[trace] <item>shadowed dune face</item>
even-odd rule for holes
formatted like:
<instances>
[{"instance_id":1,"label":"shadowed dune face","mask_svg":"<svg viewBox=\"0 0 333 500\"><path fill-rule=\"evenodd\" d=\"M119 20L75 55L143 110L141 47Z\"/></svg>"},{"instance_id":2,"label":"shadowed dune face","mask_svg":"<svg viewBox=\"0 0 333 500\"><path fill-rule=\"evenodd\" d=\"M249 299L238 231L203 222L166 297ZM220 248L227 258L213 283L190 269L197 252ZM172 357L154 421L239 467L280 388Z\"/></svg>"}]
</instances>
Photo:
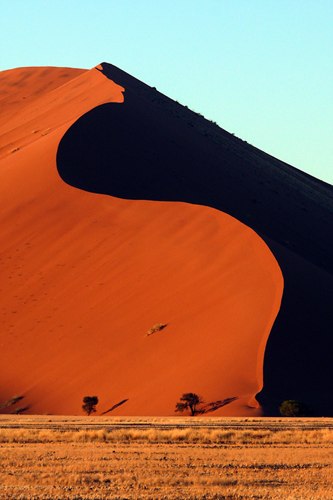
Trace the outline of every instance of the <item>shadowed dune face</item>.
<instances>
[{"instance_id":1,"label":"shadowed dune face","mask_svg":"<svg viewBox=\"0 0 333 500\"><path fill-rule=\"evenodd\" d=\"M126 123L121 116L111 117L113 138L110 138L110 106L119 114L125 105L116 103L99 106L89 114L89 127L81 129L87 115L74 124L68 134L80 127L80 137L69 145L64 114L72 121L76 99L79 114L89 105L83 98L94 84L96 105L108 97L106 85L110 86L108 100L121 101L121 89L95 71L75 78L65 86L54 90L59 100L54 109L51 104L54 95L42 97L50 107L51 133L28 143L26 147L2 159L0 187L2 236L3 298L2 320L5 336L2 340L1 385L1 400L5 401L17 394L24 394L23 405L29 406L32 413L81 413L82 396L97 394L100 400L99 412L112 410L112 414L173 415L176 402L183 392L194 391L202 395L209 410L216 409L214 414L253 415L259 413L254 396L262 386L262 367L265 344L280 305L283 284L279 266L268 248L255 232L228 215L208 207L179 203L123 200L89 193L85 190L109 194L113 183L118 197L147 198L152 187L156 197L175 188L164 168L179 156L167 150L164 131L142 131L136 122ZM149 155L147 164L150 168L155 146L165 149L166 160L155 159L155 168L145 175L142 159ZM62 181L57 174L55 159L57 149L58 166L64 178L84 190L73 189ZM173 199L181 200L185 185L180 182ZM20 142L26 131L19 127L12 138ZM121 146L129 148L130 161L121 157ZM125 179L117 174L127 167ZM113 178L106 165L112 162ZM154 142L147 140L147 132L151 133ZM154 329L157 322L167 326ZM116 144L112 153L109 144Z\"/></svg>"},{"instance_id":2,"label":"shadowed dune face","mask_svg":"<svg viewBox=\"0 0 333 500\"><path fill-rule=\"evenodd\" d=\"M124 103L117 105L113 103L101 105L88 112L72 125L60 142L57 154L57 165L60 176L65 182L84 190L130 199L137 199L181 201L209 206L210 193L202 183L204 172L204 157L201 158L201 168L198 167L198 160L193 153L183 146L181 139L174 136L173 132L164 129L150 114L141 109L136 109L135 97L130 91L126 91Z\"/></svg>"}]
</instances>

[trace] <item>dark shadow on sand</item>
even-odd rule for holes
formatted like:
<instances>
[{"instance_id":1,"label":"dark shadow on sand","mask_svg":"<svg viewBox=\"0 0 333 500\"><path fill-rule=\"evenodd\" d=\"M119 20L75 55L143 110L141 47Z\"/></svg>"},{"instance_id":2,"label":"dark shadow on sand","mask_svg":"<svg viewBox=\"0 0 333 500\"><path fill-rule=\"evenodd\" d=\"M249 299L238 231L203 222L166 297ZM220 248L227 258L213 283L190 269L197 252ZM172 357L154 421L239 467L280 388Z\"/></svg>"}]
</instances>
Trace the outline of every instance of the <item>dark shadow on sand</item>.
<instances>
[{"instance_id":1,"label":"dark shadow on sand","mask_svg":"<svg viewBox=\"0 0 333 500\"><path fill-rule=\"evenodd\" d=\"M128 400L129 399L124 399L117 403L107 410L101 413L101 415L104 415L113 411L117 408L121 406L127 402Z\"/></svg>"},{"instance_id":2,"label":"dark shadow on sand","mask_svg":"<svg viewBox=\"0 0 333 500\"><path fill-rule=\"evenodd\" d=\"M204 403L197 411L197 414L204 414L211 413L239 399L239 398L235 396L236 397L230 397L223 400L219 400L208 403Z\"/></svg>"}]
</instances>

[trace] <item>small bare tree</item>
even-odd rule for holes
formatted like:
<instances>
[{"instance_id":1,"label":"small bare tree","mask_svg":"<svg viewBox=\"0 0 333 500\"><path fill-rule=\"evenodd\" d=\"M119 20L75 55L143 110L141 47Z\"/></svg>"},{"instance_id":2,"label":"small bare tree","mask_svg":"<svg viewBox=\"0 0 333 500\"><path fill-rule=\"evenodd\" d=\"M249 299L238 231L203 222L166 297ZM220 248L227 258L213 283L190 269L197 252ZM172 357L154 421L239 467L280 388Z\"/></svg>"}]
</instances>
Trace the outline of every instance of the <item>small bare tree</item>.
<instances>
[{"instance_id":1,"label":"small bare tree","mask_svg":"<svg viewBox=\"0 0 333 500\"><path fill-rule=\"evenodd\" d=\"M178 412L183 412L187 410L190 410L191 416L195 416L199 412L197 408L197 406L203 402L203 401L200 396L194 393L184 393L181 397L179 402L176 404L176 408L175 411Z\"/></svg>"}]
</instances>

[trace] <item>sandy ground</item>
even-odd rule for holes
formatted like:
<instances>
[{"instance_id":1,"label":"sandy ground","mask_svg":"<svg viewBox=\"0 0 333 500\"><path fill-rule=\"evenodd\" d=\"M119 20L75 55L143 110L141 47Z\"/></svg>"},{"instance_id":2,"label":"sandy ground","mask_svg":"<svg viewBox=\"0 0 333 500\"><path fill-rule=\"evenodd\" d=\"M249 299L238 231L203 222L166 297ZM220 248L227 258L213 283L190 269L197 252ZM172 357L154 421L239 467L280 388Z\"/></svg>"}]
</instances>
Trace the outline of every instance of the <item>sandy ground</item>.
<instances>
[{"instance_id":1,"label":"sandy ground","mask_svg":"<svg viewBox=\"0 0 333 500\"><path fill-rule=\"evenodd\" d=\"M53 417L2 417L0 421L0 499L58 498L79 499L113 498L144 499L246 499L331 499L333 495L333 423L331 419L213 419L187 418L181 419L137 418L129 419Z\"/></svg>"}]
</instances>

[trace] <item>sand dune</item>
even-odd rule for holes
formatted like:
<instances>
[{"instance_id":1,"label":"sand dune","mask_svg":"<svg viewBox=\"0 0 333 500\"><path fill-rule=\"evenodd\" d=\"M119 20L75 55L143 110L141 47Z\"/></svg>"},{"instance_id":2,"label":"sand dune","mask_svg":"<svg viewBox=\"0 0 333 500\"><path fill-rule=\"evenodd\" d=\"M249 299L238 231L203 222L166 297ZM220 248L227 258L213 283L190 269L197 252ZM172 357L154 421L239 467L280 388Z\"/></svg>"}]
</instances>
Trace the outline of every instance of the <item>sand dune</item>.
<instances>
[{"instance_id":1,"label":"sand dune","mask_svg":"<svg viewBox=\"0 0 333 500\"><path fill-rule=\"evenodd\" d=\"M322 238L332 223L330 217L332 188L248 145L109 64L88 71L63 69L21 69L1 73L7 89L12 86L22 102L7 91L3 100L8 108L0 125L2 261L5 276L1 287L3 324L0 401L22 393L31 413L79 413L83 395L98 394L100 413L126 399L112 414L125 415L172 415L176 401L182 392L197 391L207 403L237 397L213 414L251 415L260 413L253 398L263 385L263 360L266 343L265 384L261 399L267 411L287 397L318 399L318 385L324 395L331 385L329 352L330 299L332 288L330 244ZM283 282L280 265L286 282L281 311L269 337L281 300ZM159 322L168 326L147 336L149 329Z\"/></svg>"},{"instance_id":2,"label":"sand dune","mask_svg":"<svg viewBox=\"0 0 333 500\"><path fill-rule=\"evenodd\" d=\"M174 200L206 205L227 212L257 231L270 247L282 268L285 284L282 306L268 341L265 357L265 382L263 391L259 396L266 412L276 413L279 403L285 399L300 399L307 402L316 415L333 414L333 404L330 397L333 389L331 359L333 344L331 329L333 318L331 299L333 295L333 261L332 257L333 231L333 187L260 151L223 130L115 67L104 62L101 66L104 76L126 87L126 99L123 106L104 105L93 109L75 123L61 141L58 152L58 170L63 179L75 186L92 191L137 199ZM85 137L84 147L76 147L79 136ZM135 175L128 175L135 156ZM107 136L114 137L114 147L110 148ZM90 137L94 137L92 147Z\"/></svg>"},{"instance_id":3,"label":"sand dune","mask_svg":"<svg viewBox=\"0 0 333 500\"><path fill-rule=\"evenodd\" d=\"M266 245L253 231L226 214L210 208L190 204L123 200L108 196L96 195L67 186L58 175L55 159L59 142L69 125L87 110L105 101L119 103L123 101L123 90L95 69L78 75L75 71L66 73L67 82L59 69L59 84L36 96L35 85L44 76L39 69L36 79L28 78L25 93L33 97L18 109L2 135L1 190L2 263L4 275L2 286L2 325L1 400L8 400L15 394L25 395L23 402L34 413L80 413L82 396L94 393L100 397L100 411L105 410L125 399L129 400L115 410L115 414L173 414L176 400L185 391L199 392L207 403L233 397L238 399L217 411L235 414L256 414L254 397L262 385L262 365L265 344L279 307L282 290L282 278L278 265ZM167 323L167 328L147 336L149 328L159 322ZM22 73L14 70L10 76L14 79Z\"/></svg>"}]
</instances>

